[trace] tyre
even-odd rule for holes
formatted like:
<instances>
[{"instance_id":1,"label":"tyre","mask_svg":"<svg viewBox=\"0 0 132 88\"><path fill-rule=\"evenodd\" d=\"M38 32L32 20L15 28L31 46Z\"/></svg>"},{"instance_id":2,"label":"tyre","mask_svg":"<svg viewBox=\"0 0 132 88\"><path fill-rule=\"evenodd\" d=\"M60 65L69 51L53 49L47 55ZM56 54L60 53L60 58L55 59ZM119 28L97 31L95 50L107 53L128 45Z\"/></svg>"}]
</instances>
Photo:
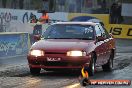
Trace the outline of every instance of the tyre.
<instances>
[{"instance_id":1,"label":"tyre","mask_svg":"<svg viewBox=\"0 0 132 88\"><path fill-rule=\"evenodd\" d=\"M33 75L39 75L40 73L41 68L30 68L30 73Z\"/></svg>"},{"instance_id":2,"label":"tyre","mask_svg":"<svg viewBox=\"0 0 132 88\"><path fill-rule=\"evenodd\" d=\"M107 63L103 65L102 66L103 71L111 71L113 67L113 62L114 54L112 52Z\"/></svg>"},{"instance_id":3,"label":"tyre","mask_svg":"<svg viewBox=\"0 0 132 88\"><path fill-rule=\"evenodd\" d=\"M89 75L89 76L93 76L95 73L95 62L96 58L94 54L92 56L91 54L91 59L89 67L85 67L84 70L85 71L87 71Z\"/></svg>"}]
</instances>

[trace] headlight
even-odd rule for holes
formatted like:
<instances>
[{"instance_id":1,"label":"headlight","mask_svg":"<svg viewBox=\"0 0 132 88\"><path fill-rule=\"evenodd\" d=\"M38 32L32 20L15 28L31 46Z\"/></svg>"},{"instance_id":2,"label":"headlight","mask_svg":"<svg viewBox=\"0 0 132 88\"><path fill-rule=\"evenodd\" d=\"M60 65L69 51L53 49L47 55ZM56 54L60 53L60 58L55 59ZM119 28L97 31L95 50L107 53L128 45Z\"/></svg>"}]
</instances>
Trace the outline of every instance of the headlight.
<instances>
[{"instance_id":1,"label":"headlight","mask_svg":"<svg viewBox=\"0 0 132 88\"><path fill-rule=\"evenodd\" d=\"M86 56L86 52L78 51L69 51L68 53L67 51L67 56Z\"/></svg>"},{"instance_id":2,"label":"headlight","mask_svg":"<svg viewBox=\"0 0 132 88\"><path fill-rule=\"evenodd\" d=\"M40 50L31 50L30 53L30 55L35 56L44 56L44 52Z\"/></svg>"}]
</instances>

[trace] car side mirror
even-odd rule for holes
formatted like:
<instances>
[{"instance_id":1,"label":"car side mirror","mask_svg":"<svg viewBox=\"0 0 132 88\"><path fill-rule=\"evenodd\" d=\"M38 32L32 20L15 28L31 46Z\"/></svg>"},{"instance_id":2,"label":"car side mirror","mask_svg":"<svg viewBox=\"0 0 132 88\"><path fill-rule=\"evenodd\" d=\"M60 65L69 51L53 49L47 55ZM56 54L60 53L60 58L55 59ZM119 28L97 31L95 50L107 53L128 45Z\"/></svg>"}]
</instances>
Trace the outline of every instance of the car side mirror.
<instances>
[{"instance_id":1,"label":"car side mirror","mask_svg":"<svg viewBox=\"0 0 132 88\"><path fill-rule=\"evenodd\" d=\"M100 41L104 41L106 39L104 37L100 36L99 36L96 38L98 42Z\"/></svg>"},{"instance_id":2,"label":"car side mirror","mask_svg":"<svg viewBox=\"0 0 132 88\"><path fill-rule=\"evenodd\" d=\"M35 41L39 41L41 39L41 35L34 35L34 39Z\"/></svg>"}]
</instances>

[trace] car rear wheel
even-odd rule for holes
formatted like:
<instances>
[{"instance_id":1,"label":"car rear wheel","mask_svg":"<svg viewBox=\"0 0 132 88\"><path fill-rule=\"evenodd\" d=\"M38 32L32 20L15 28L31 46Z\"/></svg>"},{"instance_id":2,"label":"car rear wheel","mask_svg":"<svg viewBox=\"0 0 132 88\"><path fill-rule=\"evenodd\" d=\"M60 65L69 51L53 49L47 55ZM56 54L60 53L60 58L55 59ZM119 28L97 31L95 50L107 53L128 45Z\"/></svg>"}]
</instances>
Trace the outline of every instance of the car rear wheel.
<instances>
[{"instance_id":1,"label":"car rear wheel","mask_svg":"<svg viewBox=\"0 0 132 88\"><path fill-rule=\"evenodd\" d=\"M83 70L87 71L90 76L93 76L95 73L95 62L96 58L94 54L92 54L91 57L91 59L89 67L85 67L85 69Z\"/></svg>"},{"instance_id":2,"label":"car rear wheel","mask_svg":"<svg viewBox=\"0 0 132 88\"><path fill-rule=\"evenodd\" d=\"M107 63L103 65L102 66L103 71L111 71L113 67L113 53L111 53L110 57Z\"/></svg>"},{"instance_id":3,"label":"car rear wheel","mask_svg":"<svg viewBox=\"0 0 132 88\"><path fill-rule=\"evenodd\" d=\"M36 75L40 74L40 72L41 68L31 68L30 66L30 72L32 75Z\"/></svg>"}]
</instances>

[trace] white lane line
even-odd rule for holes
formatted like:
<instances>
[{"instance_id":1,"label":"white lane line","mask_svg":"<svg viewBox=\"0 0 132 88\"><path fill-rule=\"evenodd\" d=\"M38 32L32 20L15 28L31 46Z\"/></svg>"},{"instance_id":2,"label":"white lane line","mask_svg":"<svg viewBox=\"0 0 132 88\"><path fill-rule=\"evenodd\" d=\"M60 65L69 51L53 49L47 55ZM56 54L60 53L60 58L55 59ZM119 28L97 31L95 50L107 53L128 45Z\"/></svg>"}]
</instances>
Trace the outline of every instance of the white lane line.
<instances>
[{"instance_id":1,"label":"white lane line","mask_svg":"<svg viewBox=\"0 0 132 88\"><path fill-rule=\"evenodd\" d=\"M17 56L12 56L0 57L0 60L3 60L12 58L23 57L28 57L25 55L15 55Z\"/></svg>"},{"instance_id":2,"label":"white lane line","mask_svg":"<svg viewBox=\"0 0 132 88\"><path fill-rule=\"evenodd\" d=\"M75 84L63 87L64 88L82 88L80 85L80 83L75 83Z\"/></svg>"}]
</instances>

